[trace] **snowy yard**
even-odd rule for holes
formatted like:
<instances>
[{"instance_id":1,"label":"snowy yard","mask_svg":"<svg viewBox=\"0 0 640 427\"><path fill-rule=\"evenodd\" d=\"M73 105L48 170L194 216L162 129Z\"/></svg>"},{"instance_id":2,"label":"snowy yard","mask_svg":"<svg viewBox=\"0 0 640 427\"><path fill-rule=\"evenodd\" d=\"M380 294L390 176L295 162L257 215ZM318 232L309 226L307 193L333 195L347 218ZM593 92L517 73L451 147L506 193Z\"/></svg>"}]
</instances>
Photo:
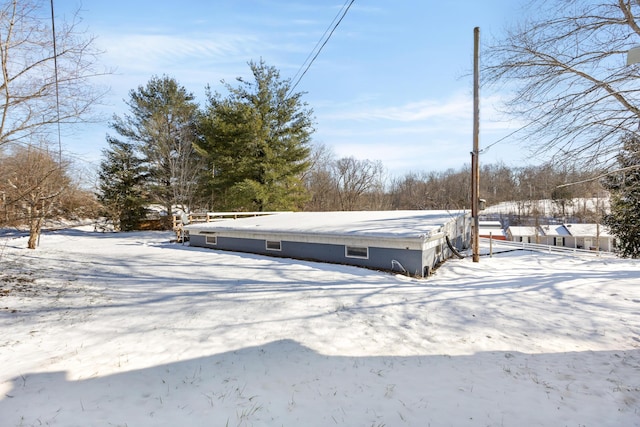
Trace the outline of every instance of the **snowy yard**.
<instances>
[{"instance_id":1,"label":"snowy yard","mask_svg":"<svg viewBox=\"0 0 640 427\"><path fill-rule=\"evenodd\" d=\"M421 280L356 268L194 248L170 243L168 233L101 234L86 228L43 235L39 250L27 251L25 237L0 241L0 426L38 425L81 426L626 426L640 426L640 261L587 259L518 252L471 260L450 260L429 279Z\"/></svg>"}]
</instances>

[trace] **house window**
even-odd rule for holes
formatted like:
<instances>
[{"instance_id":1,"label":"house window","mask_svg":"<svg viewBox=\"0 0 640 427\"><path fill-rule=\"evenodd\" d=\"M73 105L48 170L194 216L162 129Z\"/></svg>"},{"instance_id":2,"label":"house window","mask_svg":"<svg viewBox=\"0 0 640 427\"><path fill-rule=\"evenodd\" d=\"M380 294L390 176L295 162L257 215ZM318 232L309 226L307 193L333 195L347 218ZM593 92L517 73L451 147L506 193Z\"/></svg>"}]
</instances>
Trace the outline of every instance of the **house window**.
<instances>
[{"instance_id":1,"label":"house window","mask_svg":"<svg viewBox=\"0 0 640 427\"><path fill-rule=\"evenodd\" d=\"M206 237L206 244L211 245L217 245L217 236L213 235L214 236L208 235Z\"/></svg>"},{"instance_id":2,"label":"house window","mask_svg":"<svg viewBox=\"0 0 640 427\"><path fill-rule=\"evenodd\" d=\"M349 258L355 258L368 259L368 247L367 247L346 246L345 249L345 256Z\"/></svg>"},{"instance_id":3,"label":"house window","mask_svg":"<svg viewBox=\"0 0 640 427\"><path fill-rule=\"evenodd\" d=\"M564 246L564 238L562 237L555 237L555 246Z\"/></svg>"},{"instance_id":4,"label":"house window","mask_svg":"<svg viewBox=\"0 0 640 427\"><path fill-rule=\"evenodd\" d=\"M281 241L271 241L267 240L266 243L266 248L267 250L276 251L281 251Z\"/></svg>"}]
</instances>

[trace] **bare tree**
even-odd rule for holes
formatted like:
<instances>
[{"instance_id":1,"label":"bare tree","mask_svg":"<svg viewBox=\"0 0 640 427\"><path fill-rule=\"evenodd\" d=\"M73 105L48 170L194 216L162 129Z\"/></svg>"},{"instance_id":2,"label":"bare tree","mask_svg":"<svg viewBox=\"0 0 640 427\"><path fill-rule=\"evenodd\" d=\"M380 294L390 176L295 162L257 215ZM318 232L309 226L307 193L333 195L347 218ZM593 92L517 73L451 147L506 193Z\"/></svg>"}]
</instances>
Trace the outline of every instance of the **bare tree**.
<instances>
[{"instance_id":1,"label":"bare tree","mask_svg":"<svg viewBox=\"0 0 640 427\"><path fill-rule=\"evenodd\" d=\"M337 160L334 164L334 173L336 180L336 187L340 204L340 209L346 211L364 208L377 208L364 206L360 204L362 197L369 192L384 191L383 177L384 173L384 167L380 161L362 160L355 159L354 157L346 157Z\"/></svg>"},{"instance_id":2,"label":"bare tree","mask_svg":"<svg viewBox=\"0 0 640 427\"><path fill-rule=\"evenodd\" d=\"M310 163L310 168L303 174L303 181L310 197L305 206L305 210L310 211L324 211L339 210L339 205L335 179L332 168L335 161L335 156L332 150L327 146L323 144L317 144L312 147L309 159Z\"/></svg>"},{"instance_id":3,"label":"bare tree","mask_svg":"<svg viewBox=\"0 0 640 427\"><path fill-rule=\"evenodd\" d=\"M36 0L14 0L0 2L0 147L12 142L31 143L54 132L58 123L73 124L87 118L91 108L102 96L88 81L93 77L103 73L96 72L97 56L100 52L94 48L94 39L85 37L85 33L78 27L79 21L77 14L71 22L56 22L55 49L54 55L54 36L50 22L41 17L52 15L47 3Z\"/></svg>"},{"instance_id":4,"label":"bare tree","mask_svg":"<svg viewBox=\"0 0 640 427\"><path fill-rule=\"evenodd\" d=\"M332 150L325 145L319 144L314 146L309 157L310 167L303 176L304 184L310 196L304 210L313 211L355 210L383 210L392 208L391 197L386 193L385 170L381 161L361 160L350 157L336 159Z\"/></svg>"},{"instance_id":5,"label":"bare tree","mask_svg":"<svg viewBox=\"0 0 640 427\"><path fill-rule=\"evenodd\" d=\"M69 188L71 181L66 172L66 165L60 163L46 149L30 146L25 147L17 147L12 154L4 158L0 164L2 172L2 186L5 190L5 199L6 205L11 207L13 220L17 223L27 223L29 227L29 233L28 248L35 250L44 221L54 210L57 205L62 194Z\"/></svg>"},{"instance_id":6,"label":"bare tree","mask_svg":"<svg viewBox=\"0 0 640 427\"><path fill-rule=\"evenodd\" d=\"M423 210L429 208L429 198L426 180L424 178L424 174L420 175L410 172L403 177L393 179L390 188L390 193L393 209L412 209Z\"/></svg>"},{"instance_id":7,"label":"bare tree","mask_svg":"<svg viewBox=\"0 0 640 427\"><path fill-rule=\"evenodd\" d=\"M483 80L514 91L505 106L506 112L529 123L521 133L530 145L535 146L537 152L556 153L555 162L575 160L607 165L620 150L621 135L628 131L637 131L640 118L640 87L637 83L640 72L640 65L626 66L625 61L630 48L640 43L640 27L636 19L640 11L639 2L628 0L602 0L595 2L588 0L538 0L531 2L530 7L521 14L528 18L507 31L504 38L491 43L483 49Z\"/></svg>"}]
</instances>

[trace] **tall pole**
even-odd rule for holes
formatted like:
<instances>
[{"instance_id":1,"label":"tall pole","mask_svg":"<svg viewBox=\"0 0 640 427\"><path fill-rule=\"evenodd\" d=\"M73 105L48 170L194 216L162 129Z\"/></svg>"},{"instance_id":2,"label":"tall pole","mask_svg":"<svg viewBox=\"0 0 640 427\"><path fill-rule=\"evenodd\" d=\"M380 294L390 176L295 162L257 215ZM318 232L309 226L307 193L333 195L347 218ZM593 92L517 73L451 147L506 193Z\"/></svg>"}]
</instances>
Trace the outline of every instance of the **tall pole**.
<instances>
[{"instance_id":1,"label":"tall pole","mask_svg":"<svg viewBox=\"0 0 640 427\"><path fill-rule=\"evenodd\" d=\"M472 203L473 230L472 237L473 262L479 262L479 35L480 31L479 27L474 27L474 61L473 96L473 146L471 168L471 177L472 187L471 191Z\"/></svg>"}]
</instances>

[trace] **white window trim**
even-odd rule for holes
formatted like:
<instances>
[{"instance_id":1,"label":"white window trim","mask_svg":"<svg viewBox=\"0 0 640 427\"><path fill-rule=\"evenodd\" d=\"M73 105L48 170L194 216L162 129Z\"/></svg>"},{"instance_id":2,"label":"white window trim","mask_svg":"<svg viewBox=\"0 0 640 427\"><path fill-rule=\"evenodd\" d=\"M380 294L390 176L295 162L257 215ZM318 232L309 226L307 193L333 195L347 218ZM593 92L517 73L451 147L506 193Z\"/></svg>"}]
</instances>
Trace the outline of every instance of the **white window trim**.
<instances>
[{"instance_id":1,"label":"white window trim","mask_svg":"<svg viewBox=\"0 0 640 427\"><path fill-rule=\"evenodd\" d=\"M206 240L206 244L211 245L217 245L217 236L215 235L205 235Z\"/></svg>"},{"instance_id":2,"label":"white window trim","mask_svg":"<svg viewBox=\"0 0 640 427\"><path fill-rule=\"evenodd\" d=\"M369 259L369 249L368 247L356 246L345 246L345 257L347 258L368 259ZM354 249L358 250L358 252L363 249L367 252L365 256L359 255L354 255L349 253L350 249Z\"/></svg>"}]
</instances>

